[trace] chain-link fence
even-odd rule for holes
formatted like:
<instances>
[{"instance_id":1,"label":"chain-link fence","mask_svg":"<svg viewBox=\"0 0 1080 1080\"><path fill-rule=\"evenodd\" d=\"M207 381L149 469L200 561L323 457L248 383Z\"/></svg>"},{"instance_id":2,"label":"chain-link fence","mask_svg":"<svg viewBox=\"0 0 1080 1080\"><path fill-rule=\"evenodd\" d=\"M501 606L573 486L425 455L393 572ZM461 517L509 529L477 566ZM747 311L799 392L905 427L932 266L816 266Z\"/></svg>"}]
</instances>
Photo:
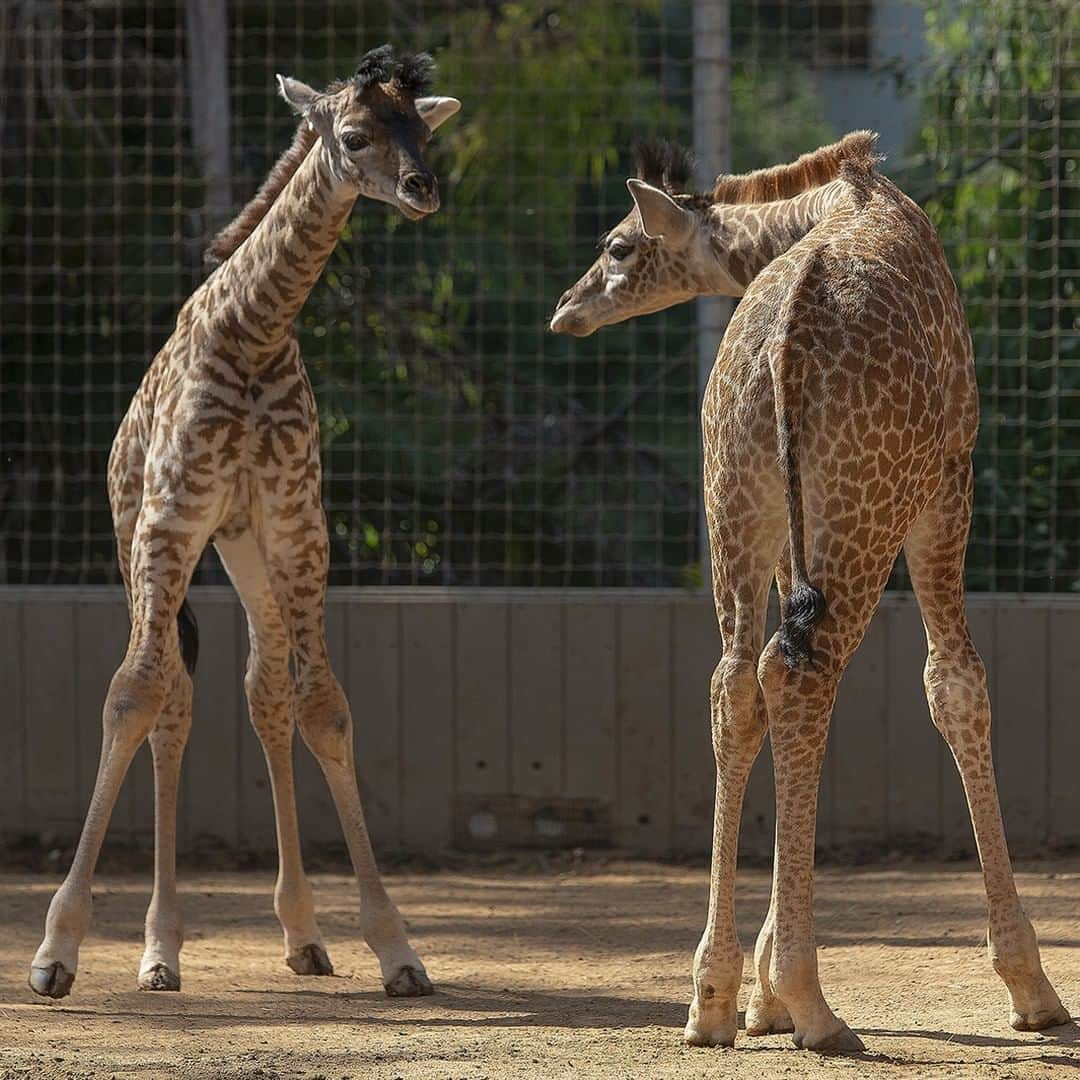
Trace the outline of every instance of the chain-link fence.
<instances>
[{"instance_id":1,"label":"chain-link fence","mask_svg":"<svg viewBox=\"0 0 1080 1080\"><path fill-rule=\"evenodd\" d=\"M698 369L692 305L571 342L545 332L553 302L591 260L596 237L627 210L628 148L635 137L656 133L691 140L695 6L656 0L401 0L249 0L131 3L120 0L11 0L0 8L0 227L3 231L0 279L0 579L12 583L104 582L117 580L103 474L112 434L148 362L166 338L180 304L201 279L200 254L212 230L251 194L290 137L294 121L274 90L278 70L317 85L351 72L363 51L382 42L434 51L440 65L437 90L462 98L463 112L440 131L428 158L441 179L443 210L416 226L378 205L362 203L298 322L303 352L319 397L324 437L325 501L334 545L333 582L604 586L692 585L699 580ZM787 160L858 126L881 130L888 172L926 206L941 230L972 320L984 404L970 585L984 589L1068 590L1080 587L1080 344L1074 293L1080 241L1077 189L1080 87L1076 5L1055 0L822 0L729 3L730 158L736 170ZM199 572L202 581L221 577L212 557Z\"/></svg>"}]
</instances>

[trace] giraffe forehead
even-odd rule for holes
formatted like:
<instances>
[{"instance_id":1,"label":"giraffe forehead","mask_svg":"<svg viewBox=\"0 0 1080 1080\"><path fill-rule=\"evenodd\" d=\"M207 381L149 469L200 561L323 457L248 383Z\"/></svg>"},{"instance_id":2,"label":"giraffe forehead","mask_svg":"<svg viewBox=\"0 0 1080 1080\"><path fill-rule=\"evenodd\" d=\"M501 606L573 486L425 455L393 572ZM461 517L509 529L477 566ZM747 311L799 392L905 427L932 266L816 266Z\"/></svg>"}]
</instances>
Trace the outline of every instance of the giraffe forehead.
<instances>
[{"instance_id":1,"label":"giraffe forehead","mask_svg":"<svg viewBox=\"0 0 1080 1080\"><path fill-rule=\"evenodd\" d=\"M337 113L343 123L373 130L383 127L392 137L422 139L429 133L427 127L417 111L413 97L393 84L382 84L366 88L358 93L351 86L342 91L337 104Z\"/></svg>"}]
</instances>

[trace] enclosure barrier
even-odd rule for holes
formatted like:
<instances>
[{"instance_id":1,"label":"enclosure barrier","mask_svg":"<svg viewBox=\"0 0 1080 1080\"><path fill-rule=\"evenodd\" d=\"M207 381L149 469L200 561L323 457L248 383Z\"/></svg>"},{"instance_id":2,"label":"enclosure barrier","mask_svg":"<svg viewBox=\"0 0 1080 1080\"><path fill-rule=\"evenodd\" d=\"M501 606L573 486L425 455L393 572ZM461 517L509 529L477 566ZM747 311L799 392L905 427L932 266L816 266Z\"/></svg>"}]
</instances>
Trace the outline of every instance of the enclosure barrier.
<instances>
[{"instance_id":1,"label":"enclosure barrier","mask_svg":"<svg viewBox=\"0 0 1080 1080\"><path fill-rule=\"evenodd\" d=\"M376 848L422 852L519 846L602 846L655 855L706 852L710 842L714 774L708 724L708 683L720 649L710 599L698 593L669 591L358 589L331 589L327 626L331 659L353 706L357 766ZM98 766L101 702L128 638L123 592L112 588L10 587L0 590L0 686L5 687L0 764L0 833L6 844L30 838L61 844L77 834ZM879 855L891 850L953 855L973 849L961 786L943 742L930 724L920 679L927 649L916 605L907 593L887 595L840 687L820 797L818 844ZM987 665L994 712L993 735L1003 813L1015 853L1080 843L1080 726L1076 712L1080 694L1080 598L987 596L968 599L973 636ZM270 792L261 750L247 719L241 680L247 649L243 613L229 590L207 587L191 592L203 639L195 687L195 719L184 770L179 823L180 848L271 849L274 839ZM307 849L343 842L330 797L310 753L297 750L297 790L302 832ZM149 847L152 841L153 792L149 750L143 748L125 785L109 839ZM773 827L772 777L767 751L756 765L746 796L741 851L761 857L770 851Z\"/></svg>"}]
</instances>

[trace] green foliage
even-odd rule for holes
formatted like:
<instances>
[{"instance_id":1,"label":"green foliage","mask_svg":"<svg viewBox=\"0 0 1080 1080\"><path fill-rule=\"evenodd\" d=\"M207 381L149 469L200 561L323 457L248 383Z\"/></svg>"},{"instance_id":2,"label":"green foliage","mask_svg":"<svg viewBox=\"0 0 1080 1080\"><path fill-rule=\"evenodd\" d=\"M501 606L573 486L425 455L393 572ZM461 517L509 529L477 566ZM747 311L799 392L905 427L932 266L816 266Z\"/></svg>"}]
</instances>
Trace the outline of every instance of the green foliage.
<instances>
[{"instance_id":1,"label":"green foliage","mask_svg":"<svg viewBox=\"0 0 1080 1080\"><path fill-rule=\"evenodd\" d=\"M1066 0L929 0L926 13L929 62L924 83L924 118L918 141L919 160L904 181L939 229L964 300L972 332L983 408L976 462L976 515L968 561L968 585L982 590L1080 590L1080 319L1077 314L1077 273L1080 263L1079 128L1067 119L1066 104L1080 95L1080 62L1077 54L1080 8Z\"/></svg>"}]
</instances>

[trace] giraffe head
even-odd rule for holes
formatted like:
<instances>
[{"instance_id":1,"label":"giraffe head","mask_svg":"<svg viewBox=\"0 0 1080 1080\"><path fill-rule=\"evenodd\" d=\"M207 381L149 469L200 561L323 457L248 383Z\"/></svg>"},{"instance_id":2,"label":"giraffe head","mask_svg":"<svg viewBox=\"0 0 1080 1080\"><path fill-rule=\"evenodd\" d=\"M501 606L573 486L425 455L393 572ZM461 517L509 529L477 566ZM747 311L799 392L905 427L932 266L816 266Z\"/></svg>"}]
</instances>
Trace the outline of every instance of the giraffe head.
<instances>
[{"instance_id":1,"label":"giraffe head","mask_svg":"<svg viewBox=\"0 0 1080 1080\"><path fill-rule=\"evenodd\" d=\"M725 291L718 287L716 258L711 249L713 234L708 212L711 201L708 197L683 193L692 173L692 157L687 150L664 140L639 144L636 151L638 176L626 181L634 204L630 212L600 240L600 255L581 279L561 296L549 326L553 332L587 336L603 326L659 311L707 292ZM732 282L733 295L742 291Z\"/></svg>"},{"instance_id":2,"label":"giraffe head","mask_svg":"<svg viewBox=\"0 0 1080 1080\"><path fill-rule=\"evenodd\" d=\"M435 63L427 53L395 58L391 46L385 45L364 55L353 78L333 84L321 93L296 79L277 76L281 95L322 140L337 178L367 197L396 206L406 217L416 221L440 209L437 179L425 163L422 155L433 131L461 108L456 98L429 96Z\"/></svg>"}]
</instances>

